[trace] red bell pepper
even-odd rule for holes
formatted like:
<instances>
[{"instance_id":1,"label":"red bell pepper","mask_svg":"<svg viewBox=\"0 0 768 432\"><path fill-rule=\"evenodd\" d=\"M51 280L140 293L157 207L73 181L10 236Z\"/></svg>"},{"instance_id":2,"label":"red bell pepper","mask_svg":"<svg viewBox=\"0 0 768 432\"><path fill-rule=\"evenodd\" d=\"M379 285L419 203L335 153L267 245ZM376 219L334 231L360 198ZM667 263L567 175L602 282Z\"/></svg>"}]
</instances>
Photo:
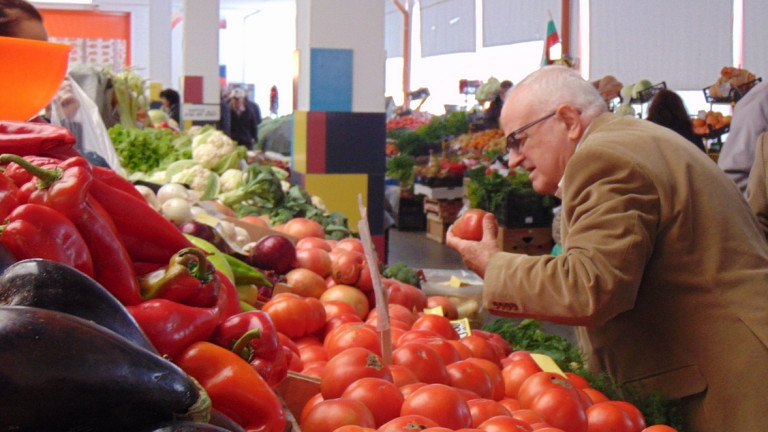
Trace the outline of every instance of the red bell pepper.
<instances>
[{"instance_id":1,"label":"red bell pepper","mask_svg":"<svg viewBox=\"0 0 768 432\"><path fill-rule=\"evenodd\" d=\"M265 380L272 388L276 388L287 376L294 354L291 349L285 346L280 346L274 359L270 360L260 357L253 357L249 363Z\"/></svg>"},{"instance_id":2,"label":"red bell pepper","mask_svg":"<svg viewBox=\"0 0 768 432\"><path fill-rule=\"evenodd\" d=\"M178 228L150 206L143 197L139 198L125 191L121 188L114 188L103 182L96 179L91 186L90 192L97 201L109 212L126 247L133 261L149 263L167 263L175 253L182 249L193 246Z\"/></svg>"},{"instance_id":3,"label":"red bell pepper","mask_svg":"<svg viewBox=\"0 0 768 432\"><path fill-rule=\"evenodd\" d=\"M139 277L139 281L144 299L162 298L175 301L186 305L202 307L211 307L216 303L221 283L219 276L215 273L215 269L206 257L206 253L200 249L192 247L182 249L171 258L169 265L163 268Z\"/></svg>"},{"instance_id":4,"label":"red bell pepper","mask_svg":"<svg viewBox=\"0 0 768 432\"><path fill-rule=\"evenodd\" d=\"M19 204L18 196L18 187L11 179L4 174L0 172L0 220L4 220Z\"/></svg>"},{"instance_id":5,"label":"red bell pepper","mask_svg":"<svg viewBox=\"0 0 768 432\"><path fill-rule=\"evenodd\" d=\"M235 353L213 343L202 341L193 344L179 354L174 361L182 369L197 380L206 391L211 399L213 408L221 412L250 432L282 432L287 424L283 405L272 389L252 367Z\"/></svg>"},{"instance_id":6,"label":"red bell pepper","mask_svg":"<svg viewBox=\"0 0 768 432\"><path fill-rule=\"evenodd\" d=\"M248 361L254 356L272 360L276 358L280 346L276 329L269 315L261 310L253 310L236 314L224 320L217 328L212 338L213 342L225 348L230 349Z\"/></svg>"},{"instance_id":7,"label":"red bell pepper","mask_svg":"<svg viewBox=\"0 0 768 432\"><path fill-rule=\"evenodd\" d=\"M211 307L205 308L185 305L171 300L163 299L152 299L133 306L127 306L128 310L161 355L172 359L182 350L195 342L209 339L222 320L240 311L236 288L224 275L217 271L216 273L221 282L216 304ZM234 306L237 310L233 311Z\"/></svg>"},{"instance_id":8,"label":"red bell pepper","mask_svg":"<svg viewBox=\"0 0 768 432\"><path fill-rule=\"evenodd\" d=\"M41 258L65 264L75 268L93 278L94 268L90 252L82 236L76 227L68 218L51 208L36 204L24 204L12 211L8 217L9 223L3 227L0 240L17 259Z\"/></svg>"},{"instance_id":9,"label":"red bell pepper","mask_svg":"<svg viewBox=\"0 0 768 432\"><path fill-rule=\"evenodd\" d=\"M34 179L34 175L18 164L11 162L5 167L4 174L10 178L19 187L20 187ZM63 161L56 158L33 155L23 156L24 159L37 166L49 169L54 168Z\"/></svg>"},{"instance_id":10,"label":"red bell pepper","mask_svg":"<svg viewBox=\"0 0 768 432\"><path fill-rule=\"evenodd\" d=\"M18 155L4 154L0 157L2 163L15 162L34 175L36 179L20 187L19 199L24 200L23 195L28 192L28 202L49 206L67 216L76 226L85 240L94 262L94 279L101 284L120 301L126 305L134 305L141 302L140 288L129 256L110 216L97 201L89 195L89 187L93 181L90 162L81 157L73 157L65 160L53 169L47 169L36 166Z\"/></svg>"}]
</instances>

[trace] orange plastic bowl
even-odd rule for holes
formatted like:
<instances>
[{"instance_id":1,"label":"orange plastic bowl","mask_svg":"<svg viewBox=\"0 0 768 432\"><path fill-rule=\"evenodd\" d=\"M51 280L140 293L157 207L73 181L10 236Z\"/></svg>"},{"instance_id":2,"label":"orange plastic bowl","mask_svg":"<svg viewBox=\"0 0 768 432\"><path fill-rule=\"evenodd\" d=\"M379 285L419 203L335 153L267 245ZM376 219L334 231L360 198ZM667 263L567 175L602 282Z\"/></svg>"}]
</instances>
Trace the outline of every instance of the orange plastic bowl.
<instances>
[{"instance_id":1,"label":"orange plastic bowl","mask_svg":"<svg viewBox=\"0 0 768 432\"><path fill-rule=\"evenodd\" d=\"M0 120L26 121L39 112L53 99L66 75L71 45L18 38L0 37Z\"/></svg>"}]
</instances>

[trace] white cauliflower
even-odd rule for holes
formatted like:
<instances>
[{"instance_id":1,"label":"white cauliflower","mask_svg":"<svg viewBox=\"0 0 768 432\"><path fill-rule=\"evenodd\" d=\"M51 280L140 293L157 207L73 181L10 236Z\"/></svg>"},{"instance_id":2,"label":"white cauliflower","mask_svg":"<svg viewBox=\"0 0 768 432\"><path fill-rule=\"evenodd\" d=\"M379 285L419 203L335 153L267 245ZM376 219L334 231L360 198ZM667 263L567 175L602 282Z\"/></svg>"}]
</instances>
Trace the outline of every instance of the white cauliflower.
<instances>
[{"instance_id":1,"label":"white cauliflower","mask_svg":"<svg viewBox=\"0 0 768 432\"><path fill-rule=\"evenodd\" d=\"M206 195L206 190L210 187L210 183L215 182L215 181L212 177L217 175L214 172L198 164L196 164L173 175L170 180L171 183L178 183L186 185L201 196Z\"/></svg>"},{"instance_id":2,"label":"white cauliflower","mask_svg":"<svg viewBox=\"0 0 768 432\"><path fill-rule=\"evenodd\" d=\"M246 174L242 171L238 169L228 169L221 174L220 179L220 192L226 192L234 190L241 186L245 180Z\"/></svg>"},{"instance_id":3,"label":"white cauliflower","mask_svg":"<svg viewBox=\"0 0 768 432\"><path fill-rule=\"evenodd\" d=\"M215 129L212 129L197 136L192 140L192 159L198 162L204 167L210 169L215 169L221 160L225 157L237 151L237 143L223 132Z\"/></svg>"}]
</instances>

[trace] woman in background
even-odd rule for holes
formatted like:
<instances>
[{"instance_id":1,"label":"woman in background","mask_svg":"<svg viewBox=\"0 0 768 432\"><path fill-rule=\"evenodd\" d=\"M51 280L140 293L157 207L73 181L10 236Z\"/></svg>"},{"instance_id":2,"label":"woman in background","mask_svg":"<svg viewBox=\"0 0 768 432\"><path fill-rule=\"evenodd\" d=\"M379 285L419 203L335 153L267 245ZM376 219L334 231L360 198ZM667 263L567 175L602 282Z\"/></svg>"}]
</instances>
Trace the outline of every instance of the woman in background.
<instances>
[{"instance_id":1,"label":"woman in background","mask_svg":"<svg viewBox=\"0 0 768 432\"><path fill-rule=\"evenodd\" d=\"M664 89L659 89L652 101L648 109L647 120L673 130L690 141L701 150L706 152L702 139L696 136L693 131L693 125L681 97L676 93L670 90Z\"/></svg>"}]
</instances>

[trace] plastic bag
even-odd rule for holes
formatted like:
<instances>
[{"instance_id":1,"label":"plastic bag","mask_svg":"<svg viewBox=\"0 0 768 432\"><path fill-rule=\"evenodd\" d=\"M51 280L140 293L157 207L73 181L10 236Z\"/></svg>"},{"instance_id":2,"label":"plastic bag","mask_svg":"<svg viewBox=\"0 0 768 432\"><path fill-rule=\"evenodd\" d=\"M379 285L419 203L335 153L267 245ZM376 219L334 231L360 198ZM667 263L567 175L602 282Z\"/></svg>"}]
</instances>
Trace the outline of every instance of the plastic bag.
<instances>
[{"instance_id":1,"label":"plastic bag","mask_svg":"<svg viewBox=\"0 0 768 432\"><path fill-rule=\"evenodd\" d=\"M62 83L58 92L51 103L51 123L63 126L70 130L76 139L75 149L92 162L98 164L105 165L122 175L125 174L102 119L99 109L78 84L70 77L66 77Z\"/></svg>"}]
</instances>

